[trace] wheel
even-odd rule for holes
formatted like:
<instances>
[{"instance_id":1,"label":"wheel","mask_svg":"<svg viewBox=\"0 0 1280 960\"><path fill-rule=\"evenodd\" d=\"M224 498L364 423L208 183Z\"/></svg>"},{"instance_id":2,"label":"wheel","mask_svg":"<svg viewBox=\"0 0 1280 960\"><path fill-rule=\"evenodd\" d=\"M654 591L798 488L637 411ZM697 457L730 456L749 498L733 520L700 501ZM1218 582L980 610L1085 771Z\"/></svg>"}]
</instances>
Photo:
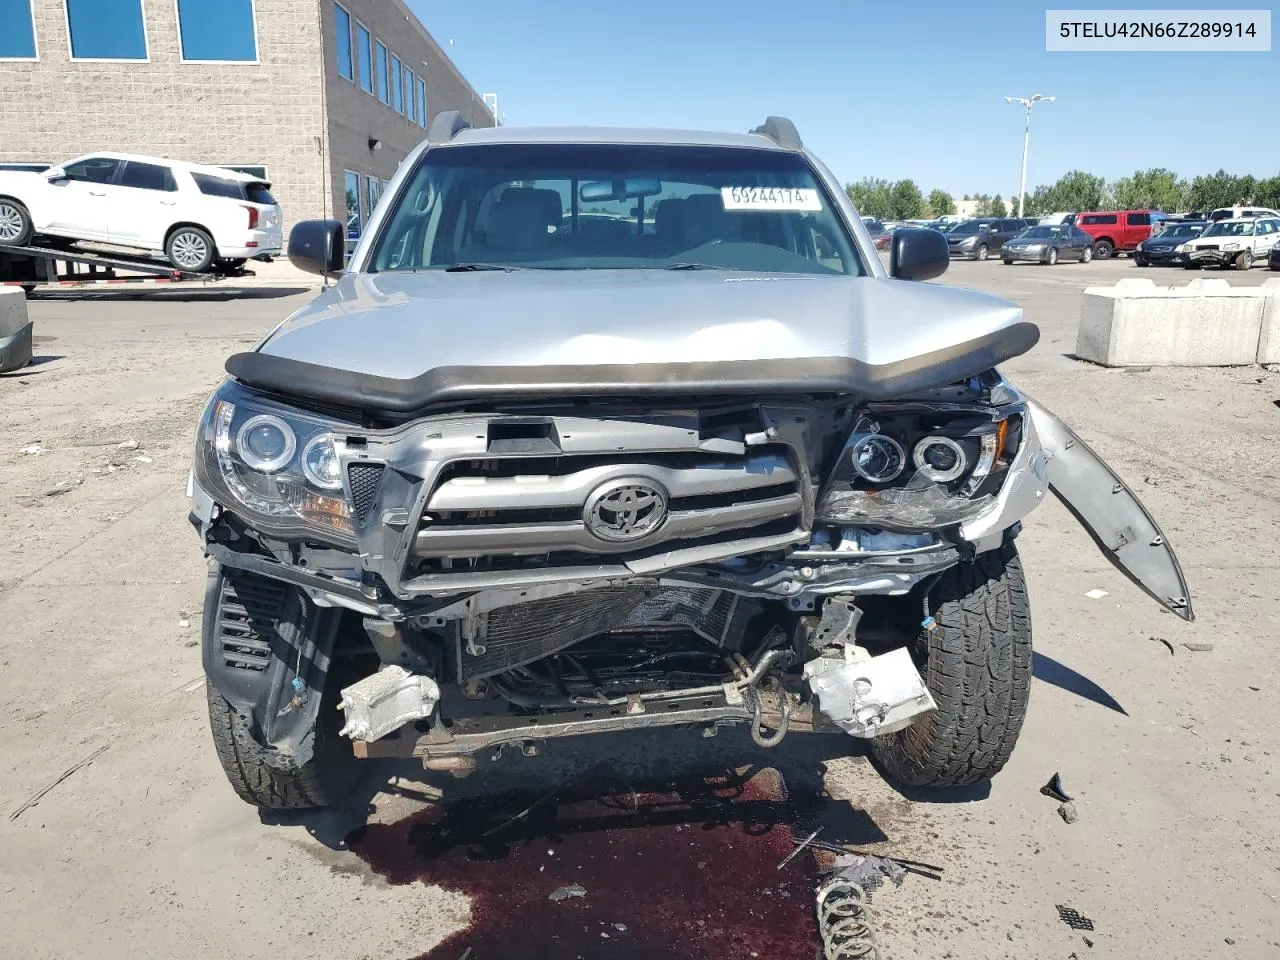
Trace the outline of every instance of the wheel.
<instances>
[{"instance_id":1,"label":"wheel","mask_svg":"<svg viewBox=\"0 0 1280 960\"><path fill-rule=\"evenodd\" d=\"M239 271L244 265L248 261L244 258L220 259L216 261L216 266L220 271L227 272L234 272Z\"/></svg>"},{"instance_id":2,"label":"wheel","mask_svg":"<svg viewBox=\"0 0 1280 960\"><path fill-rule=\"evenodd\" d=\"M19 201L8 198L0 198L0 244L18 246L26 245L32 236L33 228L31 217L26 207Z\"/></svg>"},{"instance_id":3,"label":"wheel","mask_svg":"<svg viewBox=\"0 0 1280 960\"><path fill-rule=\"evenodd\" d=\"M1270 258L1268 261L1268 269L1272 271L1280 271L1280 259L1274 258Z\"/></svg>"},{"instance_id":4,"label":"wheel","mask_svg":"<svg viewBox=\"0 0 1280 960\"><path fill-rule=\"evenodd\" d=\"M975 255L975 259L982 261L986 261L989 256L989 250L987 244L981 244L977 249Z\"/></svg>"},{"instance_id":5,"label":"wheel","mask_svg":"<svg viewBox=\"0 0 1280 960\"><path fill-rule=\"evenodd\" d=\"M1140 267L1145 267L1150 265L1150 262L1142 255L1135 253L1133 258L1136 265Z\"/></svg>"},{"instance_id":6,"label":"wheel","mask_svg":"<svg viewBox=\"0 0 1280 960\"><path fill-rule=\"evenodd\" d=\"M1198 264L1192 261L1187 261L1183 263L1184 269L1191 270L1198 269Z\"/></svg>"},{"instance_id":7,"label":"wheel","mask_svg":"<svg viewBox=\"0 0 1280 960\"><path fill-rule=\"evenodd\" d=\"M960 786L982 782L999 773L1010 757L1026 714L1032 676L1032 631L1025 581L1015 546L1011 545L979 555L973 563L954 567L943 574L930 593L927 609L937 625L917 635L910 648L938 708L904 730L870 740L871 754L889 779L911 786Z\"/></svg>"},{"instance_id":8,"label":"wheel","mask_svg":"<svg viewBox=\"0 0 1280 960\"><path fill-rule=\"evenodd\" d=\"M1253 256L1250 250L1244 250L1239 254L1234 262L1235 270L1246 271L1251 268L1253 260Z\"/></svg>"},{"instance_id":9,"label":"wheel","mask_svg":"<svg viewBox=\"0 0 1280 960\"><path fill-rule=\"evenodd\" d=\"M1015 263L1011 258L1003 258L1004 264L1011 266Z\"/></svg>"},{"instance_id":10,"label":"wheel","mask_svg":"<svg viewBox=\"0 0 1280 960\"><path fill-rule=\"evenodd\" d=\"M168 239L165 250L168 260L178 269L187 272L204 272L210 268L217 256L216 248L210 235L201 228L188 226L175 229Z\"/></svg>"},{"instance_id":11,"label":"wheel","mask_svg":"<svg viewBox=\"0 0 1280 960\"><path fill-rule=\"evenodd\" d=\"M1048 265L1053 266L1057 264L1058 260L1058 252L1057 248L1050 248L1047 255L1046 260Z\"/></svg>"},{"instance_id":12,"label":"wheel","mask_svg":"<svg viewBox=\"0 0 1280 960\"><path fill-rule=\"evenodd\" d=\"M359 778L362 768L348 741L339 735L342 714L337 710L340 684L331 665L316 714L312 754L306 763L291 767L266 762L268 752L255 740L251 731L252 717L241 713L209 680L206 687L210 723L215 749L225 775L235 792L246 802L263 808L280 810L319 808L345 800ZM276 607L262 601L252 575L239 575L233 581L222 573L216 574L212 593L218 598L212 608L206 603L218 623L231 622L241 643L245 636L256 638L257 632L270 632L280 639L297 640L299 628L294 620L317 624L316 618L305 613L308 602L299 595L298 602L285 602ZM278 620L281 611L291 611Z\"/></svg>"},{"instance_id":13,"label":"wheel","mask_svg":"<svg viewBox=\"0 0 1280 960\"><path fill-rule=\"evenodd\" d=\"M1080 256L1080 263L1090 263L1093 257L1093 251L1091 246L1087 246L1083 250Z\"/></svg>"},{"instance_id":14,"label":"wheel","mask_svg":"<svg viewBox=\"0 0 1280 960\"><path fill-rule=\"evenodd\" d=\"M1098 259L1107 259L1113 256L1115 251L1114 244L1108 240L1099 240L1093 246L1093 255Z\"/></svg>"}]
</instances>

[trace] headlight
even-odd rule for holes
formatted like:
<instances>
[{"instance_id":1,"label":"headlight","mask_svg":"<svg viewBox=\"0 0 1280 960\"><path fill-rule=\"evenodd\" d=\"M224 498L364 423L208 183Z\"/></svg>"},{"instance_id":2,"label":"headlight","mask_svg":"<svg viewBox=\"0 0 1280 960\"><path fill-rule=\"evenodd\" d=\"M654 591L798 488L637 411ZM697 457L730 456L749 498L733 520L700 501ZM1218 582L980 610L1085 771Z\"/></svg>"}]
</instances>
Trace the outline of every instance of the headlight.
<instances>
[{"instance_id":1,"label":"headlight","mask_svg":"<svg viewBox=\"0 0 1280 960\"><path fill-rule=\"evenodd\" d=\"M1223 251L1230 251L1239 250L1241 245L1238 243L1228 243L1223 246Z\"/></svg>"},{"instance_id":2,"label":"headlight","mask_svg":"<svg viewBox=\"0 0 1280 960\"><path fill-rule=\"evenodd\" d=\"M1186 243L1181 243L1176 248L1176 252L1183 253L1189 252L1192 248L1190 244Z\"/></svg>"},{"instance_id":3,"label":"headlight","mask_svg":"<svg viewBox=\"0 0 1280 960\"><path fill-rule=\"evenodd\" d=\"M854 428L821 492L815 512L816 520L840 523L856 523L893 529L936 529L957 524L984 511L990 505L1006 478L1008 467L1020 443L1024 408L1019 400L1001 405L938 403L869 404L856 418Z\"/></svg>"},{"instance_id":4,"label":"headlight","mask_svg":"<svg viewBox=\"0 0 1280 960\"><path fill-rule=\"evenodd\" d=\"M350 506L343 493L338 443L332 431L335 424L319 416L288 409L229 381L214 394L201 422L195 461L195 477L206 491L232 511L251 517L253 526L280 537L312 537L349 544L354 540Z\"/></svg>"}]
</instances>

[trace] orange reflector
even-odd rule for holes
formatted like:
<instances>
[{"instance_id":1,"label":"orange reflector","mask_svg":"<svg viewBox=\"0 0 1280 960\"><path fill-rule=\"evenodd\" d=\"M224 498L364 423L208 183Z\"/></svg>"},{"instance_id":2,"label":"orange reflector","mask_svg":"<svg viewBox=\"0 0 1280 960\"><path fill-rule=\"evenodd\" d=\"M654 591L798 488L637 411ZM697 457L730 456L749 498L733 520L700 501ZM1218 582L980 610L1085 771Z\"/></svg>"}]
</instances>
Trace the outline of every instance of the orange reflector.
<instances>
[{"instance_id":1,"label":"orange reflector","mask_svg":"<svg viewBox=\"0 0 1280 960\"><path fill-rule=\"evenodd\" d=\"M998 422L996 435L997 443L997 458L1003 458L1005 451L1005 446L1008 430L1008 419Z\"/></svg>"}]
</instances>

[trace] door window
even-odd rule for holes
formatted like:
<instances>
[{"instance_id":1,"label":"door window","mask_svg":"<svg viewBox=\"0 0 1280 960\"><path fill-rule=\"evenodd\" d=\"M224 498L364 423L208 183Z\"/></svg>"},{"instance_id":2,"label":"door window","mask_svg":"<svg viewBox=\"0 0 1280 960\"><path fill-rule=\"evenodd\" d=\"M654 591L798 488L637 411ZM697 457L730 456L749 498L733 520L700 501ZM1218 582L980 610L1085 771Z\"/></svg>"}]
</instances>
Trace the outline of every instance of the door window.
<instances>
[{"instance_id":1,"label":"door window","mask_svg":"<svg viewBox=\"0 0 1280 960\"><path fill-rule=\"evenodd\" d=\"M1126 221L1128 226L1145 226L1150 224L1150 218L1148 214L1144 213L1131 213L1126 215Z\"/></svg>"},{"instance_id":2,"label":"door window","mask_svg":"<svg viewBox=\"0 0 1280 960\"><path fill-rule=\"evenodd\" d=\"M69 179L103 184L110 183L114 178L120 163L118 159L95 157L85 159L72 164L63 169Z\"/></svg>"},{"instance_id":3,"label":"door window","mask_svg":"<svg viewBox=\"0 0 1280 960\"><path fill-rule=\"evenodd\" d=\"M140 189L173 192L177 189L175 180L170 168L154 164L128 160L125 165L117 185Z\"/></svg>"}]
</instances>

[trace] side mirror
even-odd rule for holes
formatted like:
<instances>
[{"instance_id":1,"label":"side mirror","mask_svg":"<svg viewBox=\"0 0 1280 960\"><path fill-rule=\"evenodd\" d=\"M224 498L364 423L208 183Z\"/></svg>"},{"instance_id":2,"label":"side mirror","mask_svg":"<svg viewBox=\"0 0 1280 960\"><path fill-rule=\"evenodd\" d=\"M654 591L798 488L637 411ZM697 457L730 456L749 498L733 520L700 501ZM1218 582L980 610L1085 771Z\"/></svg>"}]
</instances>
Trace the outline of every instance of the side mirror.
<instances>
[{"instance_id":1,"label":"side mirror","mask_svg":"<svg viewBox=\"0 0 1280 960\"><path fill-rule=\"evenodd\" d=\"M345 265L345 228L338 220L309 220L297 223L290 232L287 251L288 258L292 264L300 270L324 276L342 273Z\"/></svg>"},{"instance_id":2,"label":"side mirror","mask_svg":"<svg viewBox=\"0 0 1280 960\"><path fill-rule=\"evenodd\" d=\"M921 281L935 278L945 272L950 262L949 246L946 237L936 230L912 227L899 229L893 233L890 249L890 275L896 279Z\"/></svg>"},{"instance_id":3,"label":"side mirror","mask_svg":"<svg viewBox=\"0 0 1280 960\"><path fill-rule=\"evenodd\" d=\"M59 167L51 167L44 172L46 179L51 183L65 182L69 179L65 171Z\"/></svg>"}]
</instances>

